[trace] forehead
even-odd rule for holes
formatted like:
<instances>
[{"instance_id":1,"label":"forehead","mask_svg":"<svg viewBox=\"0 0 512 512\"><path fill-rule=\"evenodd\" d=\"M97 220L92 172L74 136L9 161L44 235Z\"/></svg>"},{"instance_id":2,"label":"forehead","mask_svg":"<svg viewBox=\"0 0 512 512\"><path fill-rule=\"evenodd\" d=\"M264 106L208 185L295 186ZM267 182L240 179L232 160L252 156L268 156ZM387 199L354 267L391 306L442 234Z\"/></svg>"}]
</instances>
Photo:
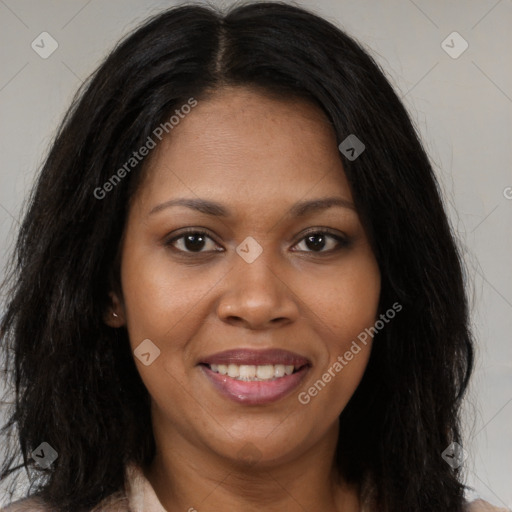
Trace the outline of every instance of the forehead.
<instances>
[{"instance_id":1,"label":"forehead","mask_svg":"<svg viewBox=\"0 0 512 512\"><path fill-rule=\"evenodd\" d=\"M303 99L278 99L247 88L224 88L203 100L199 99L196 107L180 121L155 149L139 194L141 201L155 202L184 194L230 200L241 200L257 202L285 200L287 195L292 200L302 196L339 193L347 198L351 197L336 142L336 134L327 117L319 107Z\"/></svg>"}]
</instances>

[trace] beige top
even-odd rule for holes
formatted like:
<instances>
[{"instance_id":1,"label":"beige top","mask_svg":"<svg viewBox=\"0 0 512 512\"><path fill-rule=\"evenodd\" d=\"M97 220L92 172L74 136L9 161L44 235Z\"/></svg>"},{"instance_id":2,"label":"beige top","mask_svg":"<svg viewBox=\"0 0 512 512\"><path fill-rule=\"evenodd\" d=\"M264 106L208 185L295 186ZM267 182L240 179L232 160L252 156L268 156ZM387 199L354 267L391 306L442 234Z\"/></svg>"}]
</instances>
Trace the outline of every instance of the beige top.
<instances>
[{"instance_id":1,"label":"beige top","mask_svg":"<svg viewBox=\"0 0 512 512\"><path fill-rule=\"evenodd\" d=\"M107 498L94 508L91 512L167 512L160 502L155 492L150 483L146 478L140 467L131 464L126 467L125 474L125 478L126 494L119 492ZM39 500L35 498L25 498L12 503L5 508L0 510L0 512L53 512ZM477 500L467 504L467 512L511 512L511 509L497 508L482 500ZM371 512L367 501L365 501L361 512ZM191 510L194 510L192 505Z\"/></svg>"}]
</instances>

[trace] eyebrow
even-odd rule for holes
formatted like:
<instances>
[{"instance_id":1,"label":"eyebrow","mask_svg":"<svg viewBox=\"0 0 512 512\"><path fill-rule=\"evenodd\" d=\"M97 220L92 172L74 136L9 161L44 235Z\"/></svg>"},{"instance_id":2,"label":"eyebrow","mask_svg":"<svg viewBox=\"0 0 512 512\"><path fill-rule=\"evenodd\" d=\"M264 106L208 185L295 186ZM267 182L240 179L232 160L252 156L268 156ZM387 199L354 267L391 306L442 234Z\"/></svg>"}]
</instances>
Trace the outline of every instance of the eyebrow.
<instances>
[{"instance_id":1,"label":"eyebrow","mask_svg":"<svg viewBox=\"0 0 512 512\"><path fill-rule=\"evenodd\" d=\"M200 212L208 215L220 217L227 217L231 216L231 211L218 202L197 198L179 198L164 202L154 207L149 213L150 216L165 209L176 206L183 206ZM352 202L340 197L328 197L298 202L289 210L289 215L299 217L324 210L335 206L350 209L355 211L355 206Z\"/></svg>"}]
</instances>

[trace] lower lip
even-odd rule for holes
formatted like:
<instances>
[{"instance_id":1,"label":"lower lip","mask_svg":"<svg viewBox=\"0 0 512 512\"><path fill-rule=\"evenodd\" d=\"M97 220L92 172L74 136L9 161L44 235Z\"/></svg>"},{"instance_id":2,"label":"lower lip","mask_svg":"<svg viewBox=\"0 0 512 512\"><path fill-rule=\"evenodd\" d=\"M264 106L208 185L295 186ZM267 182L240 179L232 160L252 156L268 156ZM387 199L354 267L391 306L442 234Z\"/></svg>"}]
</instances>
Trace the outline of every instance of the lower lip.
<instances>
[{"instance_id":1,"label":"lower lip","mask_svg":"<svg viewBox=\"0 0 512 512\"><path fill-rule=\"evenodd\" d=\"M220 393L226 397L236 402L251 405L259 405L274 402L286 396L299 385L310 368L306 365L296 372L290 375L267 381L242 381L214 372L207 366L201 365L200 367L205 375Z\"/></svg>"}]
</instances>

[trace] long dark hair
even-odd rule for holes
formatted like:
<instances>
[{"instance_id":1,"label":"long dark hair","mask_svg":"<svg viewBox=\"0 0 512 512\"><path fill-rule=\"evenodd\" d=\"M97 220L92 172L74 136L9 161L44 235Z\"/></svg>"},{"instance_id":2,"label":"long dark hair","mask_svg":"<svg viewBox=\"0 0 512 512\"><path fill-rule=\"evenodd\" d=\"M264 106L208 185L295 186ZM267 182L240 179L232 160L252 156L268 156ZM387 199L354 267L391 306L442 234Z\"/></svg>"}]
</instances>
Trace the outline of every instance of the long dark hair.
<instances>
[{"instance_id":1,"label":"long dark hair","mask_svg":"<svg viewBox=\"0 0 512 512\"><path fill-rule=\"evenodd\" d=\"M301 8L282 3L258 2L234 7L226 15L210 7L191 5L172 8L150 19L118 45L76 95L39 174L21 226L6 287L8 300L0 331L5 367L15 393L11 414L2 431L10 451L3 464L0 480L24 467L30 476L30 492L60 511L83 511L122 488L125 463L149 464L155 454L148 395L133 361L126 330L109 328L103 321L110 289L119 285L118 252L129 202L139 184L144 162L114 184L106 197L99 200L94 193L145 144L157 126L192 97L199 101L223 85L251 86L278 97L294 96L311 99L326 113L340 142L353 133L365 144L365 152L353 161L340 153L357 208L371 241L382 276L380 307L382 313L397 301L403 309L375 338L370 360L360 385L340 417L340 439L337 455L338 468L347 481L358 482L371 476L380 512L462 511L464 488L459 471L446 463L441 454L452 441L461 444L460 407L473 367L473 342L469 327L463 265L443 205L433 169L404 107L377 64L353 39L329 22ZM58 452L58 460L46 470L34 464L30 452L45 441ZM8 436L17 428L16 444ZM21 451L23 461L17 466L15 460Z\"/></svg>"}]
</instances>

